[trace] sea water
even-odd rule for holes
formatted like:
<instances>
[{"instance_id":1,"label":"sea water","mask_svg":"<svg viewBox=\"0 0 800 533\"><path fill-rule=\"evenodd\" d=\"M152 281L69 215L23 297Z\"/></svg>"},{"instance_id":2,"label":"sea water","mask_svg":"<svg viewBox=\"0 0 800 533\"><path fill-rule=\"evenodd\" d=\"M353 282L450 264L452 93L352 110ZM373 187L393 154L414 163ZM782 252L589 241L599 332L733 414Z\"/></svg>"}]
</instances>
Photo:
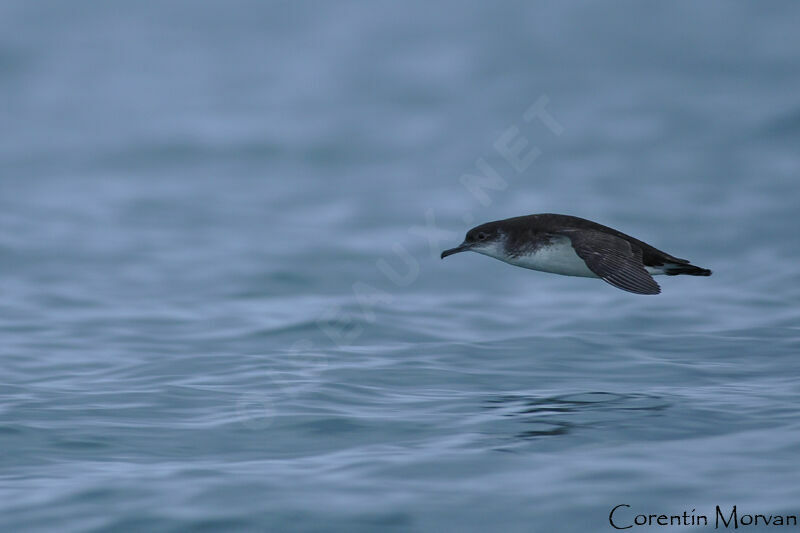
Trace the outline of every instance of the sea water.
<instances>
[{"instance_id":1,"label":"sea water","mask_svg":"<svg viewBox=\"0 0 800 533\"><path fill-rule=\"evenodd\" d=\"M0 435L0 525L3 531L608 531L611 510L622 527L644 514L715 517L715 511L771 515L800 513L800 212L800 46L797 3L562 3L50 2L5 1L0 7ZM630 295L596 279L562 277L516 268L477 254L437 257L479 222L538 212L566 213L597 220L715 272L712 277L660 277L660 296Z\"/></svg>"}]
</instances>

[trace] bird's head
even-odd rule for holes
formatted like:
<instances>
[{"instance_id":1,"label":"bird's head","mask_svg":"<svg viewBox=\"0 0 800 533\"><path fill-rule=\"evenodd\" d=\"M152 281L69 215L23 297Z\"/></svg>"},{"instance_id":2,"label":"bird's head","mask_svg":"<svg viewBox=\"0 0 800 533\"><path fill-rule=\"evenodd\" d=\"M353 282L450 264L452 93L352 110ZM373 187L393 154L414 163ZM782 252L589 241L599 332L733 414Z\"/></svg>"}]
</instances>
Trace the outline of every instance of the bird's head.
<instances>
[{"instance_id":1,"label":"bird's head","mask_svg":"<svg viewBox=\"0 0 800 533\"><path fill-rule=\"evenodd\" d=\"M474 227L468 231L463 242L457 247L443 251L441 254L442 259L453 254L465 251L472 251L497 258L504 255L504 248L505 234L501 229L497 222L491 222Z\"/></svg>"}]
</instances>

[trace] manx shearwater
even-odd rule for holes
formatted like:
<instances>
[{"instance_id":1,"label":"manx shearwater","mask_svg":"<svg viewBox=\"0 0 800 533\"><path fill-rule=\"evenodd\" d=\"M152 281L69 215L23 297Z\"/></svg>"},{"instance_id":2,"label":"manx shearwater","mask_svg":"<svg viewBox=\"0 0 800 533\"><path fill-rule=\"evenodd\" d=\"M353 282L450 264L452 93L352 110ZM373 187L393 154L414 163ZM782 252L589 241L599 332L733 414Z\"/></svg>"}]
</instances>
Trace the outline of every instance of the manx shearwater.
<instances>
[{"instance_id":1,"label":"manx shearwater","mask_svg":"<svg viewBox=\"0 0 800 533\"><path fill-rule=\"evenodd\" d=\"M672 256L644 242L609 227L578 217L556 214L535 214L486 223L468 230L463 243L456 247L442 252L441 258L463 251L474 251L520 267L563 275L599 278L620 289L638 294L659 294L661 289L652 276L656 274L706 276L712 275L710 270L691 265L689 261Z\"/></svg>"}]
</instances>

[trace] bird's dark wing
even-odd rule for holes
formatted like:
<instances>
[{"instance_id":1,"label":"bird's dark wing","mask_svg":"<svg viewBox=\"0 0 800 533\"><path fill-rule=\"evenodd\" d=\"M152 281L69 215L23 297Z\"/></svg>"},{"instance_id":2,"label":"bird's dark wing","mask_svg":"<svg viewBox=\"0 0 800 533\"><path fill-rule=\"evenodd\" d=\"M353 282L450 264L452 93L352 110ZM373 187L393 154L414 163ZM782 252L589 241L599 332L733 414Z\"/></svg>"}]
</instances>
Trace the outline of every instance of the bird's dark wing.
<instances>
[{"instance_id":1,"label":"bird's dark wing","mask_svg":"<svg viewBox=\"0 0 800 533\"><path fill-rule=\"evenodd\" d=\"M584 260L589 269L605 281L614 286L623 290L639 294L660 294L660 287L650 274L645 270L642 260L642 251L638 248L634 250L629 242L617 236L597 231L577 230L563 230L563 234L569 237L577 255Z\"/></svg>"}]
</instances>

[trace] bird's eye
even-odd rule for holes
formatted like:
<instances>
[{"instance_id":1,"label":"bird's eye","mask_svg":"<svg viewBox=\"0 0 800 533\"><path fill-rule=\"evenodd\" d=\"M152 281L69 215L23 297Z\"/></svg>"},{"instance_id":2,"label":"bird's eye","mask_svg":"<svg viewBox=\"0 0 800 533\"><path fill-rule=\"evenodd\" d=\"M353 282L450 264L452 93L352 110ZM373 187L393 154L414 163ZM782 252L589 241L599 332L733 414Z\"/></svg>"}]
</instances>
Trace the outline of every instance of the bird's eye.
<instances>
[{"instance_id":1,"label":"bird's eye","mask_svg":"<svg viewBox=\"0 0 800 533\"><path fill-rule=\"evenodd\" d=\"M487 236L485 233L481 232L480 234L479 232L477 236L478 240L485 240Z\"/></svg>"}]
</instances>

